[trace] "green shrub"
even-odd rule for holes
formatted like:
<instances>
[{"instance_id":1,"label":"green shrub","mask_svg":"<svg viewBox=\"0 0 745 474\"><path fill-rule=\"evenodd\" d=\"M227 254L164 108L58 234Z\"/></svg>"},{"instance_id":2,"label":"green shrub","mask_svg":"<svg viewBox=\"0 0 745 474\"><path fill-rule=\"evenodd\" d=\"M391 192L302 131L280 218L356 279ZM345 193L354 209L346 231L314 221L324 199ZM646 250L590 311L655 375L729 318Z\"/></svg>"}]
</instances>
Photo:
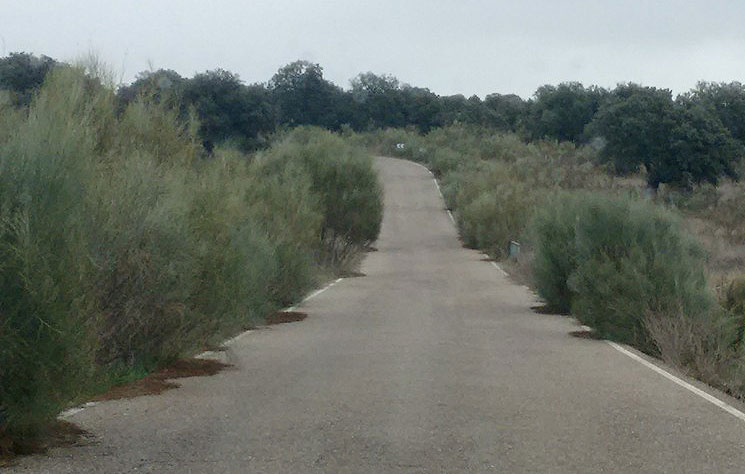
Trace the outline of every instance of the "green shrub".
<instances>
[{"instance_id":1,"label":"green shrub","mask_svg":"<svg viewBox=\"0 0 745 474\"><path fill-rule=\"evenodd\" d=\"M461 154L449 148L437 148L431 153L429 162L430 168L435 175L435 176L440 177L448 173L450 173L462 166L465 159Z\"/></svg>"},{"instance_id":2,"label":"green shrub","mask_svg":"<svg viewBox=\"0 0 745 474\"><path fill-rule=\"evenodd\" d=\"M323 212L320 202L320 196L313 190L311 178L302 166L292 162L270 164L262 160L258 160L251 165L251 174L256 177L252 186L248 187L246 201L256 222L260 223L274 245L277 264L277 273L269 285L272 300L280 306L285 306L299 299L302 295L314 282L313 258L317 248L323 222Z\"/></svg>"},{"instance_id":3,"label":"green shrub","mask_svg":"<svg viewBox=\"0 0 745 474\"><path fill-rule=\"evenodd\" d=\"M342 261L350 252L375 240L380 230L383 208L381 188L370 157L360 149L351 146L338 136L321 129L309 127L300 127L292 132L266 155L265 160L298 163L310 174L313 189L319 196L323 217L320 239L325 253L324 260L333 264Z\"/></svg>"},{"instance_id":4,"label":"green shrub","mask_svg":"<svg viewBox=\"0 0 745 474\"><path fill-rule=\"evenodd\" d=\"M246 201L247 192L255 181L243 165L229 166L217 159L202 164L192 180L190 189L183 188L182 199L188 203L189 231L185 234L192 237L197 244L194 250L196 280L187 304L195 314L184 332L190 336L187 340L194 341L215 340L261 320L266 313L273 308L269 296L270 292L269 283L276 277L277 267L273 246L257 221L252 218L249 205Z\"/></svg>"},{"instance_id":5,"label":"green shrub","mask_svg":"<svg viewBox=\"0 0 745 474\"><path fill-rule=\"evenodd\" d=\"M505 257L510 240L518 240L524 229L529 217L534 197L533 193L513 177L505 166L494 163L486 171L466 173L461 178L466 184L460 187L455 199L456 214L462 238L467 246L480 249L495 257Z\"/></svg>"},{"instance_id":6,"label":"green shrub","mask_svg":"<svg viewBox=\"0 0 745 474\"><path fill-rule=\"evenodd\" d=\"M567 313L571 310L572 294L568 282L571 275L575 272L577 265L575 238L575 228L582 212L582 203L586 194L563 193L548 198L543 205L538 207L529 225L529 235L535 252L532 269L533 277L537 292L551 309L561 313Z\"/></svg>"},{"instance_id":7,"label":"green shrub","mask_svg":"<svg viewBox=\"0 0 745 474\"><path fill-rule=\"evenodd\" d=\"M55 415L66 399L75 396L89 378L94 345L91 337L95 330L92 317L98 302L85 290L95 272L87 253L85 231L87 226L86 205L88 198L85 185L94 178L91 159L98 142L97 132L101 124L97 119L101 112L95 101L85 100L87 85L65 73L59 73L53 80L65 86L64 91L48 88L40 94L25 119L17 122L0 147L0 292L0 416L0 433L5 430L20 438L32 437L39 432L42 423Z\"/></svg>"},{"instance_id":8,"label":"green shrub","mask_svg":"<svg viewBox=\"0 0 745 474\"><path fill-rule=\"evenodd\" d=\"M155 366L163 359L171 358L183 348L183 321L191 316L185 303L196 282L196 242L189 233L187 216L188 206L172 194L185 184L144 150L127 155L128 159L110 156L106 167L113 166L108 173L100 173L99 178L84 184L91 199L86 211L89 221L82 231L87 243L86 256L96 266L88 289L96 297L98 314L88 315L97 321L97 359L100 366L116 365L126 367L138 365Z\"/></svg>"},{"instance_id":9,"label":"green shrub","mask_svg":"<svg viewBox=\"0 0 745 474\"><path fill-rule=\"evenodd\" d=\"M628 343L645 350L653 350L654 346L643 324L643 318L649 314L679 314L695 316L707 313L712 305L712 298L707 289L704 271L704 256L698 244L682 229L680 219L670 212L642 200L597 195L582 201L582 210L575 228L577 268L568 281L573 294L571 311L582 322L596 329L602 336Z\"/></svg>"},{"instance_id":10,"label":"green shrub","mask_svg":"<svg viewBox=\"0 0 745 474\"><path fill-rule=\"evenodd\" d=\"M469 161L465 161L456 168L444 174L439 178L440 186L447 208L454 211L458 203L456 201L459 194L467 194L472 187L472 180L476 177L489 172L491 168L489 163L481 160L473 160Z\"/></svg>"},{"instance_id":11,"label":"green shrub","mask_svg":"<svg viewBox=\"0 0 745 474\"><path fill-rule=\"evenodd\" d=\"M682 228L680 219L671 212L640 199L592 193L564 193L550 199L537 211L531 223L532 243L535 249L534 278L539 293L551 307L561 311L570 311L583 323L596 329L600 335L631 344L648 351L656 350L644 319L657 315L679 314L688 317L701 317L709 314L713 301L707 288L704 270L704 256L698 244Z\"/></svg>"},{"instance_id":12,"label":"green shrub","mask_svg":"<svg viewBox=\"0 0 745 474\"><path fill-rule=\"evenodd\" d=\"M0 274L0 438L8 434L19 442L37 437L64 406L115 381L127 380L199 349L260 320L271 311L300 298L314 282L319 269L315 259L330 239L354 251L377 237L382 215L381 191L369 157L339 137L316 129L296 130L255 160L220 148L209 159L197 143L195 123L181 124L175 111L142 98L119 110L115 107L113 87L75 67L53 70L26 113L0 106Z\"/></svg>"}]
</instances>

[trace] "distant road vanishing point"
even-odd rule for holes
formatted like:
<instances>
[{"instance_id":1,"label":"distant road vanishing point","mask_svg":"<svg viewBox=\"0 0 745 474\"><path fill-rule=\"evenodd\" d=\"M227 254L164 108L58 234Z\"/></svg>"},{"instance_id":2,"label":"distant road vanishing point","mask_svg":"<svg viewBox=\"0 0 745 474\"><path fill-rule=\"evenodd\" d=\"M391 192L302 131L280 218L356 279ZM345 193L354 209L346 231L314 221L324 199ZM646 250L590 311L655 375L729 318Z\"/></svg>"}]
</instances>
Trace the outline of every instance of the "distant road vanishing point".
<instances>
[{"instance_id":1,"label":"distant road vanishing point","mask_svg":"<svg viewBox=\"0 0 745 474\"><path fill-rule=\"evenodd\" d=\"M228 355L235 367L212 377L182 379L182 387L160 395L102 403L69 417L92 434L95 441L85 446L54 449L47 455L24 458L8 471L69 473L130 472L177 473L387 473L476 472L627 473L745 473L745 422L601 341L570 337L578 327L570 318L532 313L535 297L524 287L514 284L476 252L462 248L430 174L415 163L383 157L376 161L385 189L385 215L377 252L368 254L361 270L367 276L347 279L299 306L308 316L306 321L253 331L231 343ZM718 393L717 397L742 410L737 402Z\"/></svg>"}]
</instances>

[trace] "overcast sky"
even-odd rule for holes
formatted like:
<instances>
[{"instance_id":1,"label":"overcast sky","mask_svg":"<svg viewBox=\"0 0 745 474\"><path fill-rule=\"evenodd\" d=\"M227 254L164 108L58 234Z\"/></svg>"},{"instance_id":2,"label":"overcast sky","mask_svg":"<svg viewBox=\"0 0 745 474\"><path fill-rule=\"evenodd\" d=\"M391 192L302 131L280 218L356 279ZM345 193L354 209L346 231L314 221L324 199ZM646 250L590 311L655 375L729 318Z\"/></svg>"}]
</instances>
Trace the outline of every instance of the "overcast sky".
<instances>
[{"instance_id":1,"label":"overcast sky","mask_svg":"<svg viewBox=\"0 0 745 474\"><path fill-rule=\"evenodd\" d=\"M609 87L628 81L669 88L678 93L690 89L699 81L745 81L745 0L595 0L399 0L315 0L45 0L0 0L0 53L26 51L67 60L93 50L119 73L124 82L130 82L138 72L152 68L172 68L184 76L219 67L239 74L246 83L267 81L279 67L299 58L322 64L326 78L346 88L351 78L360 72L388 73L411 85L426 87L439 94L517 93L527 98L542 84L575 81Z\"/></svg>"}]
</instances>

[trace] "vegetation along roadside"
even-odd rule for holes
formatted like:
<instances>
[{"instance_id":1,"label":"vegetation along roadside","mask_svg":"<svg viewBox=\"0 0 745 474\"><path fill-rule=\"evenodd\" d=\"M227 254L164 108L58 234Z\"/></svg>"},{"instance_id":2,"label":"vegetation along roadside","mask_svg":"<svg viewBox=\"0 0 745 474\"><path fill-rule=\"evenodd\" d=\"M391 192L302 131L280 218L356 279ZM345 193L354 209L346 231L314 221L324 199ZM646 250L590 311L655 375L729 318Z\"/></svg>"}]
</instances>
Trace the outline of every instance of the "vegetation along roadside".
<instances>
[{"instance_id":1,"label":"vegetation along roadside","mask_svg":"<svg viewBox=\"0 0 745 474\"><path fill-rule=\"evenodd\" d=\"M738 181L745 168L745 86L739 83L703 83L676 98L666 89L624 83L611 90L574 83L541 86L530 99L495 93L484 97L444 96L402 83L390 75L358 74L346 91L325 79L320 65L302 61L290 62L264 84L244 84L236 74L220 69L183 77L171 70L143 71L133 83L117 85L91 60L82 68L22 52L0 58L0 451L21 449L41 436L60 409L122 381L139 378L184 355L190 355L298 300L308 289L334 273L348 273L364 247L377 237L382 213L381 191L369 158L370 151L420 161L436 174L465 244L506 262L513 276L533 285L553 312L572 313L603 337L629 343L741 398L745 398L744 328L745 314L745 186ZM519 240L521 253L509 257L507 243Z\"/></svg>"},{"instance_id":2,"label":"vegetation along roadside","mask_svg":"<svg viewBox=\"0 0 745 474\"><path fill-rule=\"evenodd\" d=\"M143 93L120 110L112 82L93 67L67 66L52 69L26 107L0 107L0 424L3 451L23 452L43 437L60 410L126 380L142 376L262 321L264 317L295 301L325 278L350 270L362 250L378 236L382 214L381 190L368 153L341 137L319 128L301 127L276 136L269 147L251 155L220 145L207 154L197 134L200 125L193 117L185 122L176 109Z\"/></svg>"}]
</instances>

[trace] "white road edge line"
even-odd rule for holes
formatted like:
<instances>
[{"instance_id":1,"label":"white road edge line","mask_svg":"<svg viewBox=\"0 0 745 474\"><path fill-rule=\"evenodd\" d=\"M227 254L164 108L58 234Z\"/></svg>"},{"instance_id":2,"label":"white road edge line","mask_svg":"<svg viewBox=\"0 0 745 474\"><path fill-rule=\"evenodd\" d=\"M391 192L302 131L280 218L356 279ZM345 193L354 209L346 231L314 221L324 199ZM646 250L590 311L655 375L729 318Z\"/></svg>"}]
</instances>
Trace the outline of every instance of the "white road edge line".
<instances>
[{"instance_id":1,"label":"white road edge line","mask_svg":"<svg viewBox=\"0 0 745 474\"><path fill-rule=\"evenodd\" d=\"M291 312L296 310L299 305L319 295L332 287L338 283L343 280L343 278L339 278L334 281L328 284L324 287L315 291L302 299L299 303L290 307L280 310L283 312ZM228 340L223 343L225 345L229 345L237 341L246 335L254 331L255 330L247 330ZM204 355L206 353L203 353L196 356L197 358Z\"/></svg>"},{"instance_id":2,"label":"white road edge line","mask_svg":"<svg viewBox=\"0 0 745 474\"><path fill-rule=\"evenodd\" d=\"M444 196L437 180L433 177L432 179L444 204L445 201ZM446 209L447 214L453 224L457 227L457 224L453 215L450 209ZM431 172L430 170L430 174L432 174Z\"/></svg>"},{"instance_id":3,"label":"white road edge line","mask_svg":"<svg viewBox=\"0 0 745 474\"><path fill-rule=\"evenodd\" d=\"M339 278L324 287L315 291L309 295L304 298L301 302L282 311L294 311L297 307L299 305L317 296L326 291L335 285L343 280L343 278Z\"/></svg>"},{"instance_id":4,"label":"white road edge line","mask_svg":"<svg viewBox=\"0 0 745 474\"><path fill-rule=\"evenodd\" d=\"M431 173L432 173L431 170L424 165L420 163L410 160L406 160L409 161L415 165L425 169L426 170Z\"/></svg>"},{"instance_id":5,"label":"white road edge line","mask_svg":"<svg viewBox=\"0 0 745 474\"><path fill-rule=\"evenodd\" d=\"M443 202L444 202L444 196L437 180L431 170L424 165L423 164L411 161L414 164L426 170L432 177L432 179L438 191ZM457 227L457 223L452 213L449 209L446 209L448 216L453 224Z\"/></svg>"},{"instance_id":6,"label":"white road edge line","mask_svg":"<svg viewBox=\"0 0 745 474\"><path fill-rule=\"evenodd\" d=\"M445 200L438 182L433 176L433 181L440 195L441 199L443 202L443 204L445 204ZM446 209L447 214L451 221L456 227L457 229L457 224L453 215L450 209Z\"/></svg>"},{"instance_id":7,"label":"white road edge line","mask_svg":"<svg viewBox=\"0 0 745 474\"><path fill-rule=\"evenodd\" d=\"M457 226L457 224L451 211L449 210L447 210L448 217L449 217L453 224Z\"/></svg>"},{"instance_id":8,"label":"white road edge line","mask_svg":"<svg viewBox=\"0 0 745 474\"><path fill-rule=\"evenodd\" d=\"M509 277L509 274L500 266L495 262L493 261L489 262L504 275L504 276Z\"/></svg>"},{"instance_id":9,"label":"white road edge line","mask_svg":"<svg viewBox=\"0 0 745 474\"><path fill-rule=\"evenodd\" d=\"M611 341L605 342L621 353L636 361L678 385L697 395L707 401L736 417L742 421L745 421L745 413L737 409L723 401L698 388L668 372L628 350L616 343Z\"/></svg>"},{"instance_id":10,"label":"white road edge line","mask_svg":"<svg viewBox=\"0 0 745 474\"><path fill-rule=\"evenodd\" d=\"M435 178L433 178L433 182L434 182L441 197L442 198L444 199L444 197L442 193L441 189L438 182Z\"/></svg>"}]
</instances>

